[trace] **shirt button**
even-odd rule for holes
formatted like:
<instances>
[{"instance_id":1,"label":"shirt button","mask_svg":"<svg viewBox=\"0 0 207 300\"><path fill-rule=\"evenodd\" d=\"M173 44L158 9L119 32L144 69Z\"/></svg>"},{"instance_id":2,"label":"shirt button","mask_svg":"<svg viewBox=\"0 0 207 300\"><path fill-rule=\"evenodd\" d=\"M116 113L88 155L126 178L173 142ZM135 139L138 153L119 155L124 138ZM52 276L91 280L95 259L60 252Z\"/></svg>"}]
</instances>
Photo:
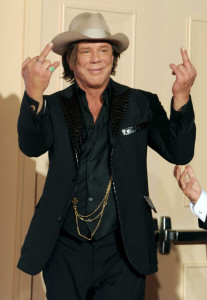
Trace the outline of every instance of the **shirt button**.
<instances>
[{"instance_id":1,"label":"shirt button","mask_svg":"<svg viewBox=\"0 0 207 300\"><path fill-rule=\"evenodd\" d=\"M90 160L93 161L94 159L94 157L91 157Z\"/></svg>"},{"instance_id":2,"label":"shirt button","mask_svg":"<svg viewBox=\"0 0 207 300\"><path fill-rule=\"evenodd\" d=\"M91 175L88 180L89 180L90 183L93 179L93 177Z\"/></svg>"},{"instance_id":3,"label":"shirt button","mask_svg":"<svg viewBox=\"0 0 207 300\"><path fill-rule=\"evenodd\" d=\"M94 200L91 196L88 200L91 202Z\"/></svg>"},{"instance_id":4,"label":"shirt button","mask_svg":"<svg viewBox=\"0 0 207 300\"><path fill-rule=\"evenodd\" d=\"M59 222L61 222L63 218L61 217L63 216L59 216L58 219Z\"/></svg>"}]
</instances>

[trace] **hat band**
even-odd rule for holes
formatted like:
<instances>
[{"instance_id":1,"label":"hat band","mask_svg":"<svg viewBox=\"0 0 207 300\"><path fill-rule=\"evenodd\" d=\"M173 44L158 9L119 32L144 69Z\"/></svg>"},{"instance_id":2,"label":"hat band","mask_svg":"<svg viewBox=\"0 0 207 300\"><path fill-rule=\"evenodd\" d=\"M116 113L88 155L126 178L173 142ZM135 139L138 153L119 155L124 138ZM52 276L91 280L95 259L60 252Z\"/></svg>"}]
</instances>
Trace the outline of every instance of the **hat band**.
<instances>
[{"instance_id":1,"label":"hat band","mask_svg":"<svg viewBox=\"0 0 207 300\"><path fill-rule=\"evenodd\" d=\"M111 36L112 35L108 32L101 29L85 29L87 30L83 30L81 33L86 36L90 38L107 38Z\"/></svg>"}]
</instances>

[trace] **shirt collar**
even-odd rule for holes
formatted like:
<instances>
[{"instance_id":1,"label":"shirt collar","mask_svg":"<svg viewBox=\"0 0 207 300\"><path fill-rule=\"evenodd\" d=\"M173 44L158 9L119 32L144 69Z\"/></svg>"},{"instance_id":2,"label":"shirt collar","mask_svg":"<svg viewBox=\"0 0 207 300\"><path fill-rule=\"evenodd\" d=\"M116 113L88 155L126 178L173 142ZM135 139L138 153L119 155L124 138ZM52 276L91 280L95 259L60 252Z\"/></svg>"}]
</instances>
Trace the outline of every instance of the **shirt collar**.
<instances>
[{"instance_id":1,"label":"shirt collar","mask_svg":"<svg viewBox=\"0 0 207 300\"><path fill-rule=\"evenodd\" d=\"M105 90L104 89L103 96L103 100L106 106L107 106L108 108L109 104L111 97L111 93L112 79L110 78ZM78 98L80 102L84 104L84 101L82 101L83 97L82 99L83 95L86 100L86 95L85 91L80 88L76 80L74 82L75 87L75 91Z\"/></svg>"}]
</instances>

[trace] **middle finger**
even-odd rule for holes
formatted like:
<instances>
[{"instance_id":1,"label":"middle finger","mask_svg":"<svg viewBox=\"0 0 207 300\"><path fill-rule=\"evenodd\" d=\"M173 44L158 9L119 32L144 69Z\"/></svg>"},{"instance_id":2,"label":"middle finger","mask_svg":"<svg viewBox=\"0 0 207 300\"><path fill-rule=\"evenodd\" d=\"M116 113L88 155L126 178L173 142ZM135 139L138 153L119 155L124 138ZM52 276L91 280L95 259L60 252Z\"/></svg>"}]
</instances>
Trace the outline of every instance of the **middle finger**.
<instances>
[{"instance_id":1,"label":"middle finger","mask_svg":"<svg viewBox=\"0 0 207 300\"><path fill-rule=\"evenodd\" d=\"M52 42L46 45L46 46L41 53L38 58L39 60L43 62L46 58L53 47L54 44Z\"/></svg>"},{"instance_id":2,"label":"middle finger","mask_svg":"<svg viewBox=\"0 0 207 300\"><path fill-rule=\"evenodd\" d=\"M183 64L186 68L191 69L191 64L190 60L188 56L187 50L183 47L181 49L181 53L183 61Z\"/></svg>"}]
</instances>

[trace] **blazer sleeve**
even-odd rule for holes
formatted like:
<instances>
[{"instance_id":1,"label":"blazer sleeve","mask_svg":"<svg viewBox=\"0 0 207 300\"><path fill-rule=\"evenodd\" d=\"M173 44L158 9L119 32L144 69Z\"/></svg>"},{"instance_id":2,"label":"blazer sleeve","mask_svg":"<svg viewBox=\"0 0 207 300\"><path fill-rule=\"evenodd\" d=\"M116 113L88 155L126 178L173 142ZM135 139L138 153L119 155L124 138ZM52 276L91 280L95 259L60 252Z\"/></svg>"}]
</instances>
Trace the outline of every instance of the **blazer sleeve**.
<instances>
[{"instance_id":1,"label":"blazer sleeve","mask_svg":"<svg viewBox=\"0 0 207 300\"><path fill-rule=\"evenodd\" d=\"M25 91L21 105L20 112L17 125L19 146L22 152L26 155L30 157L37 157L48 151L52 147L53 141L53 133L52 128L48 106L44 100L44 104L40 112L37 115L37 111L39 103L28 96Z\"/></svg>"},{"instance_id":2,"label":"blazer sleeve","mask_svg":"<svg viewBox=\"0 0 207 300\"><path fill-rule=\"evenodd\" d=\"M175 111L173 108L173 99L171 105L171 112L170 119L168 119L166 113L158 99L156 95L150 95L149 123L149 139L148 143L150 147L160 154L165 159L174 164L178 164L183 165L188 163L192 160L194 153L194 149L196 133L196 129L194 121L194 114L192 102L190 97L189 101L182 107L181 111Z\"/></svg>"},{"instance_id":3,"label":"blazer sleeve","mask_svg":"<svg viewBox=\"0 0 207 300\"><path fill-rule=\"evenodd\" d=\"M207 229L207 217L205 221L206 222L202 222L202 220L198 219L198 223L199 227L203 229Z\"/></svg>"}]
</instances>

